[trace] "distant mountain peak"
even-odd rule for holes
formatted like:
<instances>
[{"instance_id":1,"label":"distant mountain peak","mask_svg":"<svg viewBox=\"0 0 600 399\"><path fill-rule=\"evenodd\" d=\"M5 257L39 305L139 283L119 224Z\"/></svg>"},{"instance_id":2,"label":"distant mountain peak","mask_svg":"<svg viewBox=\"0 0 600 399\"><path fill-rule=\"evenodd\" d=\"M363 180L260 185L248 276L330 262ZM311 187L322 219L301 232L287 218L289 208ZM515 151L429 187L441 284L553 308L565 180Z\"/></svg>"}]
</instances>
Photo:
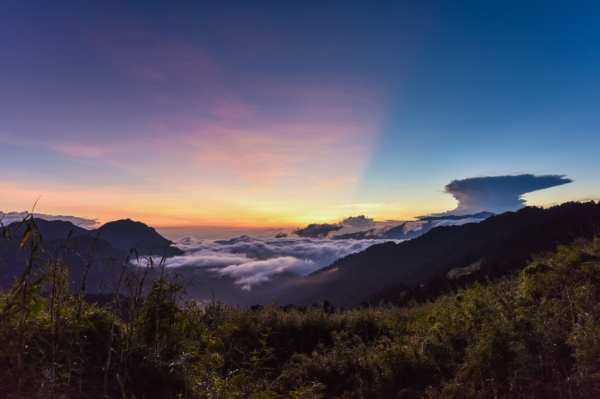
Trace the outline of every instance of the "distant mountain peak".
<instances>
[{"instance_id":1,"label":"distant mountain peak","mask_svg":"<svg viewBox=\"0 0 600 399\"><path fill-rule=\"evenodd\" d=\"M163 237L153 228L140 221L134 221L129 218L106 223L98 229L92 231L94 234L98 234L99 238L109 241L114 247L126 250L135 248L141 255L168 256L182 255L183 251L178 248L172 246L173 242Z\"/></svg>"}]
</instances>

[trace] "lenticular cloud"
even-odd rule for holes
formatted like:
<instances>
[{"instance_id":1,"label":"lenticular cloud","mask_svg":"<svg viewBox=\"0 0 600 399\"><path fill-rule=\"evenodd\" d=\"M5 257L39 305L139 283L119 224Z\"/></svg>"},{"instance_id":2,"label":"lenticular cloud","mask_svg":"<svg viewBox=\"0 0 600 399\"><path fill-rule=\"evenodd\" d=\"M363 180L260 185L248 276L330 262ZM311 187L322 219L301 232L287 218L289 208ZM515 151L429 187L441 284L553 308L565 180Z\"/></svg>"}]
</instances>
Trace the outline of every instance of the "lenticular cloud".
<instances>
[{"instance_id":1,"label":"lenticular cloud","mask_svg":"<svg viewBox=\"0 0 600 399\"><path fill-rule=\"evenodd\" d=\"M166 261L166 267L197 267L219 276L227 276L234 279L235 284L246 290L250 290L252 286L268 281L277 274L287 272L299 275L305 275L328 265L337 259L353 253L361 251L372 245L388 241L379 239L363 240L326 240L283 238L258 238L247 236L242 236L227 240L200 240L190 237L182 238L175 243L177 247L187 252L183 255L170 258Z\"/></svg>"},{"instance_id":2,"label":"lenticular cloud","mask_svg":"<svg viewBox=\"0 0 600 399\"><path fill-rule=\"evenodd\" d=\"M470 178L459 180L454 180L445 186L445 192L454 196L458 203L457 208L445 214L461 215L485 211L497 213L517 210L525 205L525 200L521 197L527 193L570 183L574 181L562 175L543 175L539 176L528 174L509 176L490 176Z\"/></svg>"}]
</instances>

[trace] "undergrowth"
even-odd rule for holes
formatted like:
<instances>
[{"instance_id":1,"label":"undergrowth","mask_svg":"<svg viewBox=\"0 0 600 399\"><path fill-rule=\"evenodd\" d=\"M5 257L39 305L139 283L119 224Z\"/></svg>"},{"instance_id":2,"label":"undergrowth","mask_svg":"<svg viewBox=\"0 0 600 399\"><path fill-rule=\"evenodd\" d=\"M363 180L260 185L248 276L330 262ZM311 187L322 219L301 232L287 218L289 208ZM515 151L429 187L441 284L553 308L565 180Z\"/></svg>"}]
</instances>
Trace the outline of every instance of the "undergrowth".
<instances>
[{"instance_id":1,"label":"undergrowth","mask_svg":"<svg viewBox=\"0 0 600 399\"><path fill-rule=\"evenodd\" d=\"M555 253L538 256L516 277L475 285L429 303L410 307L374 306L339 311L324 303L302 309L272 305L243 310L215 301L202 305L186 297L185 288L162 266L147 258L147 266L162 269L160 277L146 285L147 269L127 262L115 270L106 283L115 294L104 307L86 301L85 272L75 291L63 255L46 253L42 238L32 218L22 221L27 230L19 246L28 259L23 272L9 291L0 294L0 397L139 398L579 398L600 397L600 240L583 241L561 248ZM88 258L81 267L92 264Z\"/></svg>"}]
</instances>

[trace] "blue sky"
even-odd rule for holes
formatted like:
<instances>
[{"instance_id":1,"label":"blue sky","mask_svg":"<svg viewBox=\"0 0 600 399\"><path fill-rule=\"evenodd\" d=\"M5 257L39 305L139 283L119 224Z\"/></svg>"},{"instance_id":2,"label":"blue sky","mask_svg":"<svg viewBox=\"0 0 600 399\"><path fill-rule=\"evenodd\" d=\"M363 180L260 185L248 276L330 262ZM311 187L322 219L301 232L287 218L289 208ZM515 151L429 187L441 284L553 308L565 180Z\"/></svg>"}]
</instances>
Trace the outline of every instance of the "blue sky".
<instances>
[{"instance_id":1,"label":"blue sky","mask_svg":"<svg viewBox=\"0 0 600 399\"><path fill-rule=\"evenodd\" d=\"M443 212L456 207L456 201L442 190L453 179L530 173L566 175L575 182L525 195L529 204L546 205L565 201L600 198L596 172L600 166L600 5L596 2L378 2L98 2L7 2L0 5L0 182L4 211L28 210L41 194L38 211L107 220L130 217L157 225L295 226L310 222L328 222L363 213L380 220Z\"/></svg>"}]
</instances>

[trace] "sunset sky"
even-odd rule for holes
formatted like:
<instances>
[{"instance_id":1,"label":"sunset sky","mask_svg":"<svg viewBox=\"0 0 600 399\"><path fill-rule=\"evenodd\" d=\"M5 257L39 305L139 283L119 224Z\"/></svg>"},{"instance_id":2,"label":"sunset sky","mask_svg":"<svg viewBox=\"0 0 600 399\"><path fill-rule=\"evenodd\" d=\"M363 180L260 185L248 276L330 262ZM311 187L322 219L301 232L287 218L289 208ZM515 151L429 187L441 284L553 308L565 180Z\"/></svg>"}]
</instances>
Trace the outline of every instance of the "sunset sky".
<instances>
[{"instance_id":1,"label":"sunset sky","mask_svg":"<svg viewBox=\"0 0 600 399\"><path fill-rule=\"evenodd\" d=\"M600 2L377 2L271 1L157 2L79 1L67 2L5 1L0 4L0 211L29 211L39 196L36 211L53 215L72 215L106 222L127 217L156 226L200 226L293 227L315 222L333 222L362 213L378 220L402 220L456 208L457 202L443 188L453 180L474 177L524 174L565 176L574 182L525 195L528 204L539 205L600 198Z\"/></svg>"}]
</instances>

